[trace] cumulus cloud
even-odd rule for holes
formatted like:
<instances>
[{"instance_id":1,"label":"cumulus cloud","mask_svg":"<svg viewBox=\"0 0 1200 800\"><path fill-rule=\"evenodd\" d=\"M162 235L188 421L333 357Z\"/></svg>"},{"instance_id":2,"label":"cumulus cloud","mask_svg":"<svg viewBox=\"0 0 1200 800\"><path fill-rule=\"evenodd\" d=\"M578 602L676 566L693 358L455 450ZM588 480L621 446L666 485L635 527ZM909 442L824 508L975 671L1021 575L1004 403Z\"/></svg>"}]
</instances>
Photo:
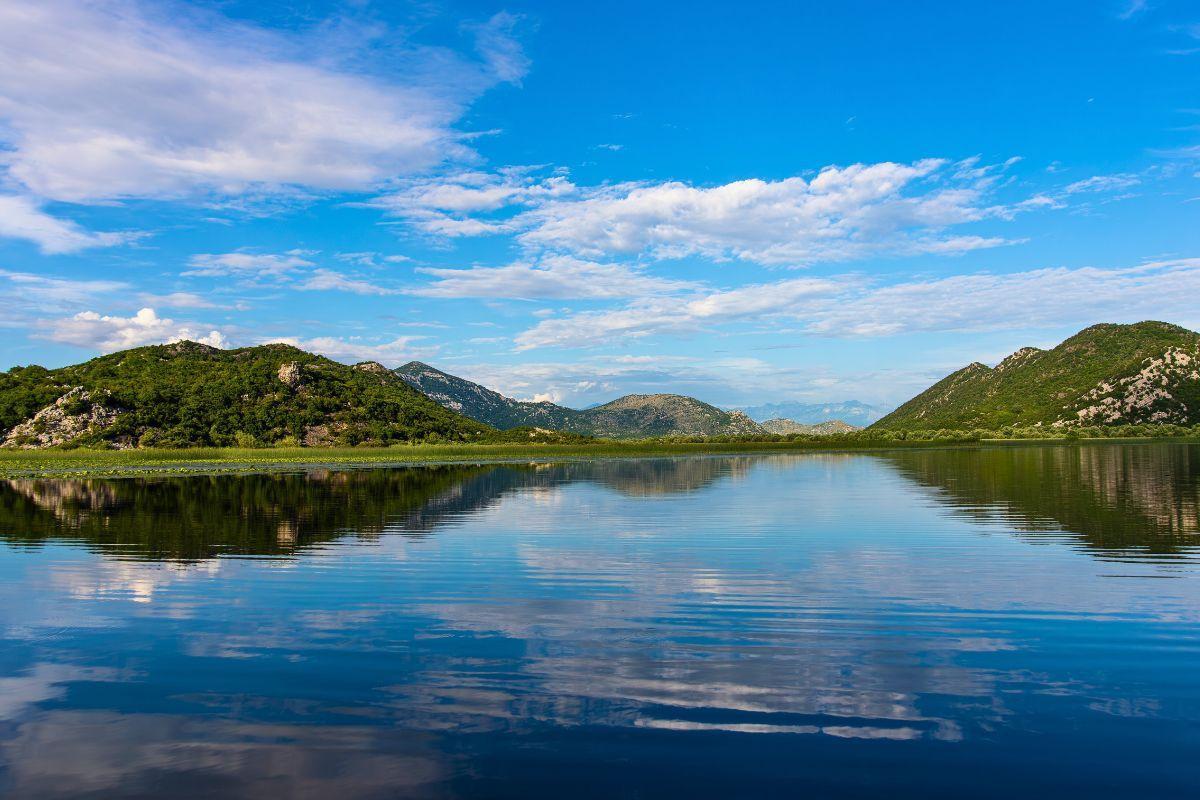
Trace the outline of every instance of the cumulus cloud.
<instances>
[{"instance_id":1,"label":"cumulus cloud","mask_svg":"<svg viewBox=\"0 0 1200 800\"><path fill-rule=\"evenodd\" d=\"M84 249L117 245L136 239L140 234L125 232L92 233L71 221L59 218L46 213L39 202L32 198L18 195L0 195L0 236L31 241L45 254L56 254L76 252Z\"/></svg>"},{"instance_id":2,"label":"cumulus cloud","mask_svg":"<svg viewBox=\"0 0 1200 800\"><path fill-rule=\"evenodd\" d=\"M894 254L957 253L1004 244L1001 239L951 233L948 229L998 215L984 203L986 184L974 175L965 181L946 171L946 161L930 159L909 164L883 163L826 168L810 180L798 176L776 181L750 179L708 188L677 182L654 184L624 184L594 191L579 200L548 201L524 214L529 229L520 235L525 244L591 255L599 253L647 254L661 258L699 255L718 259L737 258L764 264L800 266L823 261L839 261L882 252Z\"/></svg>"},{"instance_id":3,"label":"cumulus cloud","mask_svg":"<svg viewBox=\"0 0 1200 800\"><path fill-rule=\"evenodd\" d=\"M799 176L776 180L748 179L707 188L683 182L634 182L605 186L579 187L560 174L547 177L527 168L494 174L471 172L445 178L417 180L372 202L424 233L444 237L514 234L526 248L593 258L618 255L672 258L696 255L718 260L741 259L767 265L797 266L876 255L955 254L1007 244L1009 240L960 230L962 226L995 218L1008 219L1024 207L991 203L990 194L1013 160L997 165L984 165L976 158L955 162L932 158L907 164L889 162L826 167L811 179Z\"/></svg>"},{"instance_id":4,"label":"cumulus cloud","mask_svg":"<svg viewBox=\"0 0 1200 800\"><path fill-rule=\"evenodd\" d=\"M1043 326L1084 325L1100 320L1126 322L1149 318L1165 318L1193 325L1200 322L1193 299L1200 290L1200 259L1180 259L1120 268L1045 268L1005 274L979 273L928 280L914 280L881 286L853 275L823 280L781 281L649 302L638 302L622 308L544 319L516 336L517 348L560 347L588 347L626 337L695 332L714 322L731 323L781 319L792 320L801 334L833 336L882 336L918 332L974 332Z\"/></svg>"},{"instance_id":5,"label":"cumulus cloud","mask_svg":"<svg viewBox=\"0 0 1200 800\"><path fill-rule=\"evenodd\" d=\"M425 169L466 153L461 136L451 128L469 101L498 81L518 81L528 67L518 44L510 36L513 19L500 15L474 31L482 63L439 50L412 48L405 54L406 75L369 76L331 58L315 59L302 42L213 15L197 18L133 0L42 0L36 3L0 3L0 113L9 175L39 197L78 202L131 198L181 197L198 193L237 194L248 189L298 186L333 190L362 189L388 178Z\"/></svg>"},{"instance_id":6,"label":"cumulus cloud","mask_svg":"<svg viewBox=\"0 0 1200 800\"><path fill-rule=\"evenodd\" d=\"M430 285L410 290L410 294L427 297L445 298L584 299L624 298L678 291L697 286L693 283L651 276L640 270L626 265L597 263L564 256L548 256L537 262L520 262L501 267L475 267L467 269L418 268L417 272L436 278Z\"/></svg>"},{"instance_id":7,"label":"cumulus cloud","mask_svg":"<svg viewBox=\"0 0 1200 800\"><path fill-rule=\"evenodd\" d=\"M140 346L186 340L196 341L216 347L227 347L228 342L224 334L218 329L205 330L196 323L183 323L158 316L154 309L148 307L140 309L133 317L108 316L92 311L83 311L69 317L43 321L40 326L42 338L104 352L110 352Z\"/></svg>"}]
</instances>

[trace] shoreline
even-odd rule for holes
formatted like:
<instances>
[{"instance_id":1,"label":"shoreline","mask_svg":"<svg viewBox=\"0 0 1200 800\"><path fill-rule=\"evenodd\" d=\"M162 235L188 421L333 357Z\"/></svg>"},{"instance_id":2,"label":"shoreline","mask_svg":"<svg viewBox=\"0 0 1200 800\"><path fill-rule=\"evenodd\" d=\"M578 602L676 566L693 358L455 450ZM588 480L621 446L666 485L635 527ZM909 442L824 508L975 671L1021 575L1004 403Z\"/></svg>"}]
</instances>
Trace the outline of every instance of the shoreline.
<instances>
[{"instance_id":1,"label":"shoreline","mask_svg":"<svg viewBox=\"0 0 1200 800\"><path fill-rule=\"evenodd\" d=\"M851 442L824 441L742 442L602 442L591 444L405 445L382 448L205 448L170 450L0 450L0 479L51 479L194 476L285 472L314 469L402 468L462 464L498 464L679 457L724 456L791 453L864 453L919 449L969 449L993 447L1057 446L1064 447L1101 444L1198 443L1197 437L1098 437L1094 438L988 439L969 441L900 441L890 440Z\"/></svg>"}]
</instances>

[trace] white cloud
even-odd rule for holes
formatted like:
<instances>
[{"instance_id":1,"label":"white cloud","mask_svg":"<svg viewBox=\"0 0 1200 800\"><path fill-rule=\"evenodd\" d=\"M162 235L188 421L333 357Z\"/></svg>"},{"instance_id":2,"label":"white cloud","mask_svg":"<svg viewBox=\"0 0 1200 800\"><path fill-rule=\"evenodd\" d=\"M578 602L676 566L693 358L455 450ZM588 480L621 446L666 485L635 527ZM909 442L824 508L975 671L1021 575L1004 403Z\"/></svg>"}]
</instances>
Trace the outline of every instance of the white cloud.
<instances>
[{"instance_id":1,"label":"white cloud","mask_svg":"<svg viewBox=\"0 0 1200 800\"><path fill-rule=\"evenodd\" d=\"M0 299L12 310L19 306L25 309L59 311L68 307L77 307L95 300L97 296L128 290L129 285L123 281L100 280L73 280L26 273L12 272L0 269L0 277L8 281L9 287L0 293Z\"/></svg>"},{"instance_id":2,"label":"white cloud","mask_svg":"<svg viewBox=\"0 0 1200 800\"><path fill-rule=\"evenodd\" d=\"M820 367L772 364L754 357L723 357L716 353L700 356L632 355L594 355L562 361L523 361L517 365L490 362L455 365L450 371L516 399L544 400L576 407L595 402L604 402L629 393L677 392L696 396L708 402L756 404L769 400L800 400L816 402L853 397L873 400L893 400L892 393L906 398L936 380L926 371L840 372L835 376Z\"/></svg>"},{"instance_id":3,"label":"white cloud","mask_svg":"<svg viewBox=\"0 0 1200 800\"><path fill-rule=\"evenodd\" d=\"M843 290L843 281L827 279L802 278L746 286L736 289L696 294L689 297L664 297L636 303L623 309L582 313L560 318L545 319L516 337L517 348L522 350L550 346L581 347L593 346L611 341L667 333L694 332L722 323L761 318L768 315L795 314L808 307L817 298L835 296Z\"/></svg>"},{"instance_id":4,"label":"white cloud","mask_svg":"<svg viewBox=\"0 0 1200 800\"><path fill-rule=\"evenodd\" d=\"M146 345L186 340L196 341L218 347L227 347L228 342L224 334L215 328L206 332L196 323L178 323L174 320L159 317L151 307L140 309L133 317L105 316L93 311L83 311L70 317L41 321L41 337L57 342L108 352Z\"/></svg>"},{"instance_id":5,"label":"white cloud","mask_svg":"<svg viewBox=\"0 0 1200 800\"><path fill-rule=\"evenodd\" d=\"M494 173L463 171L432 179L415 179L402 182L393 191L372 200L368 205L383 209L389 214L403 219L418 231L440 237L480 236L517 231L513 216L515 210L574 194L577 188L563 174L539 175L536 168L514 167Z\"/></svg>"},{"instance_id":6,"label":"white cloud","mask_svg":"<svg viewBox=\"0 0 1200 800\"><path fill-rule=\"evenodd\" d=\"M528 67L518 45L508 35L512 19L500 16L475 30L483 64L444 51L411 47L389 63L403 65L403 76L371 77L331 57L314 58L308 40L286 37L198 11L125 0L98 3L81 0L0 3L0 120L9 150L4 159L9 175L37 196L79 203L108 199L188 196L198 193L237 194L250 189L297 186L338 190L365 188L387 178L427 168L467 152L452 127L467 103L498 80L517 81Z\"/></svg>"},{"instance_id":7,"label":"white cloud","mask_svg":"<svg viewBox=\"0 0 1200 800\"><path fill-rule=\"evenodd\" d=\"M485 23L465 26L475 35L476 48L499 80L518 85L530 67L530 62L514 35L515 29L520 21L518 16L505 12L501 12L496 14Z\"/></svg>"},{"instance_id":8,"label":"white cloud","mask_svg":"<svg viewBox=\"0 0 1200 800\"><path fill-rule=\"evenodd\" d=\"M117 233L92 233L71 221L52 216L44 211L38 201L30 197L15 195L0 195L0 236L26 240L35 243L43 253L50 254L70 253L89 248L113 246L136 239L139 234L125 232Z\"/></svg>"},{"instance_id":9,"label":"white cloud","mask_svg":"<svg viewBox=\"0 0 1200 800\"><path fill-rule=\"evenodd\" d=\"M163 295L144 294L140 295L141 302L154 306L182 309L210 309L227 307L216 303L198 294L186 292L174 292Z\"/></svg>"},{"instance_id":10,"label":"white cloud","mask_svg":"<svg viewBox=\"0 0 1200 800\"><path fill-rule=\"evenodd\" d=\"M525 247L592 258L622 254L669 258L697 255L720 260L738 258L769 265L801 266L817 262L846 260L871 255L955 254L1011 243L1005 239L953 230L957 227L994 218L1008 219L1023 208L989 203L989 194L1013 160L997 165L980 165L978 157L956 162L930 158L910 164L884 163L826 167L810 180L799 176L773 181L750 179L707 188L676 181L624 183L610 186L578 187L561 174L542 178L526 167L492 175L470 172L433 181L417 180L371 202L425 233L445 237L515 234Z\"/></svg>"},{"instance_id":11,"label":"white cloud","mask_svg":"<svg viewBox=\"0 0 1200 800\"><path fill-rule=\"evenodd\" d=\"M692 296L635 303L624 308L545 319L515 337L519 349L546 347L591 347L625 337L696 332L715 322L730 323L780 319L796 320L803 334L832 336L883 336L917 332L972 332L1040 327L1085 326L1099 321L1130 322L1152 317L1194 326L1200 319L1193 300L1200 291L1200 259L1178 259L1122 268L1046 268L1006 274L980 273L878 286L853 276L824 280L781 281Z\"/></svg>"},{"instance_id":12,"label":"white cloud","mask_svg":"<svg viewBox=\"0 0 1200 800\"><path fill-rule=\"evenodd\" d=\"M1181 259L1121 268L1047 268L1007 274L976 273L926 281L913 281L864 291L820 309L809 318L808 331L836 335L883 335L924 331L987 331L1042 326L1084 326L1100 322L1131 322L1149 318L1187 324L1200 322L1194 298L1200 295L1200 259Z\"/></svg>"},{"instance_id":13,"label":"white cloud","mask_svg":"<svg viewBox=\"0 0 1200 800\"><path fill-rule=\"evenodd\" d=\"M1148 0L1126 0L1124 7L1117 13L1117 17L1122 20L1128 20L1146 11L1149 7Z\"/></svg>"},{"instance_id":14,"label":"white cloud","mask_svg":"<svg viewBox=\"0 0 1200 800\"><path fill-rule=\"evenodd\" d=\"M640 270L625 265L596 263L563 256L548 256L536 263L520 262L502 267L476 267L468 269L421 268L416 271L436 278L430 285L411 290L410 294L427 297L450 298L475 297L486 298L545 299L584 298L588 299L623 298L672 292L697 286L693 283L649 276Z\"/></svg>"},{"instance_id":15,"label":"white cloud","mask_svg":"<svg viewBox=\"0 0 1200 800\"><path fill-rule=\"evenodd\" d=\"M380 286L365 280L353 278L332 270L320 268L313 271L312 275L297 285L300 290L311 291L337 290L356 294L381 296L399 294L398 290Z\"/></svg>"},{"instance_id":16,"label":"white cloud","mask_svg":"<svg viewBox=\"0 0 1200 800\"><path fill-rule=\"evenodd\" d=\"M380 253L368 251L350 252L336 253L334 257L340 261L362 267L367 267L376 269L388 264L397 264L411 261L410 257L398 254L386 255Z\"/></svg>"},{"instance_id":17,"label":"white cloud","mask_svg":"<svg viewBox=\"0 0 1200 800\"><path fill-rule=\"evenodd\" d=\"M313 259L319 252L295 249L281 254L257 253L242 251L220 254L196 254L189 261L190 268L181 274L190 277L236 277L246 284L253 285L265 283L290 287L304 291L343 291L363 295L398 295L399 290L379 285L370 281L318 266ZM347 257L343 255L336 256L339 260L371 266L376 266L374 254L355 253Z\"/></svg>"},{"instance_id":18,"label":"white cloud","mask_svg":"<svg viewBox=\"0 0 1200 800\"><path fill-rule=\"evenodd\" d=\"M699 255L715 259L738 258L765 264L800 266L817 262L844 260L882 252L891 254L958 253L1006 243L1000 239L948 233L949 228L999 215L1000 211L984 204L985 191L991 180L973 175L960 177L946 170L947 162L930 159L910 164L884 163L825 168L810 181L798 176L776 181L744 180L705 189L676 181L658 184L624 184L592 191L584 199L548 201L522 215L529 229L519 236L524 244L591 255L599 253L649 254L661 258Z\"/></svg>"},{"instance_id":19,"label":"white cloud","mask_svg":"<svg viewBox=\"0 0 1200 800\"><path fill-rule=\"evenodd\" d=\"M1065 194L1094 193L1102 193L1128 189L1138 185L1142 182L1138 175L1124 173L1111 175L1096 175L1070 184L1063 189Z\"/></svg>"},{"instance_id":20,"label":"white cloud","mask_svg":"<svg viewBox=\"0 0 1200 800\"><path fill-rule=\"evenodd\" d=\"M310 338L288 338L266 340L262 343L281 342L295 346L307 351L319 353L337 361L349 362L376 361L390 367L394 367L411 360L428 357L438 351L435 346L421 346L413 344L427 337L421 336L401 336L389 341L373 341L358 337L342 338L325 336Z\"/></svg>"},{"instance_id":21,"label":"white cloud","mask_svg":"<svg viewBox=\"0 0 1200 800\"><path fill-rule=\"evenodd\" d=\"M277 278L316 265L307 257L313 254L307 251L294 250L283 254L257 254L243 251L221 254L195 254L189 261L190 269L181 274L187 276L217 277L232 276L241 276L253 278Z\"/></svg>"}]
</instances>

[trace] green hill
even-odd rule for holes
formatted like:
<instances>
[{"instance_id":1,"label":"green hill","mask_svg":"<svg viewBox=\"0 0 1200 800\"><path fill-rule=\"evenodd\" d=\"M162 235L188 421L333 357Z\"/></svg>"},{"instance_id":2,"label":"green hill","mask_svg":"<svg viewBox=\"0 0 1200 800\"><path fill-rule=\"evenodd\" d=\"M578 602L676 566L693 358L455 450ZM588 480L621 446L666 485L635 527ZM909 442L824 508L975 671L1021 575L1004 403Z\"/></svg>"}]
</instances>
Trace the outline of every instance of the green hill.
<instances>
[{"instance_id":1,"label":"green hill","mask_svg":"<svg viewBox=\"0 0 1200 800\"><path fill-rule=\"evenodd\" d=\"M369 361L350 367L281 343L225 351L190 341L121 351L77 365L51 370L37 366L19 367L0 374L0 439L6 447L41 447L66 444L178 447L271 444L282 441L311 445L355 444L426 440L469 441L489 433L490 428L436 404L381 365Z\"/></svg>"},{"instance_id":2,"label":"green hill","mask_svg":"<svg viewBox=\"0 0 1200 800\"><path fill-rule=\"evenodd\" d=\"M1168 323L1149 321L1129 325L1101 324L1087 328L1050 350L1023 347L992 368L977 362L951 374L871 426L871 429L913 430L922 429L998 429L1008 426L1046 426L1061 427L1155 423L1190 425L1200 423L1200 334Z\"/></svg>"},{"instance_id":3,"label":"green hill","mask_svg":"<svg viewBox=\"0 0 1200 800\"><path fill-rule=\"evenodd\" d=\"M672 394L651 394L647 395L628 395L581 412L573 430L595 436L609 438L666 436L720 436L761 435L765 431L740 411L727 412L691 397Z\"/></svg>"}]
</instances>

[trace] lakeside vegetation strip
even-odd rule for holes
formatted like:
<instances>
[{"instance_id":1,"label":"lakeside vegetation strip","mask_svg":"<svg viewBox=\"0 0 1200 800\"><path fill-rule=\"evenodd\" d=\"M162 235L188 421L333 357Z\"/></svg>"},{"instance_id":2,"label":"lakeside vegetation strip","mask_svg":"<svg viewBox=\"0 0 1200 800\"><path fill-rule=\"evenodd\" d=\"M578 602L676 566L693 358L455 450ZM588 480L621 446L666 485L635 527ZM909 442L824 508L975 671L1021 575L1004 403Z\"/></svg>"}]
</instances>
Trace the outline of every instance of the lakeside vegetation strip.
<instances>
[{"instance_id":1,"label":"lakeside vegetation strip","mask_svg":"<svg viewBox=\"0 0 1200 800\"><path fill-rule=\"evenodd\" d=\"M766 441L754 440L707 441L600 441L583 444L423 444L375 448L209 448L181 449L0 451L0 475L1 479L214 474L294 470L326 467L343 468L429 465L443 463L500 463L534 460L565 460L802 452L834 452L965 446L1070 444L1079 442L1152 441L1200 442L1200 434L1179 436L1136 436L1085 438L950 438L901 439L846 436Z\"/></svg>"}]
</instances>

